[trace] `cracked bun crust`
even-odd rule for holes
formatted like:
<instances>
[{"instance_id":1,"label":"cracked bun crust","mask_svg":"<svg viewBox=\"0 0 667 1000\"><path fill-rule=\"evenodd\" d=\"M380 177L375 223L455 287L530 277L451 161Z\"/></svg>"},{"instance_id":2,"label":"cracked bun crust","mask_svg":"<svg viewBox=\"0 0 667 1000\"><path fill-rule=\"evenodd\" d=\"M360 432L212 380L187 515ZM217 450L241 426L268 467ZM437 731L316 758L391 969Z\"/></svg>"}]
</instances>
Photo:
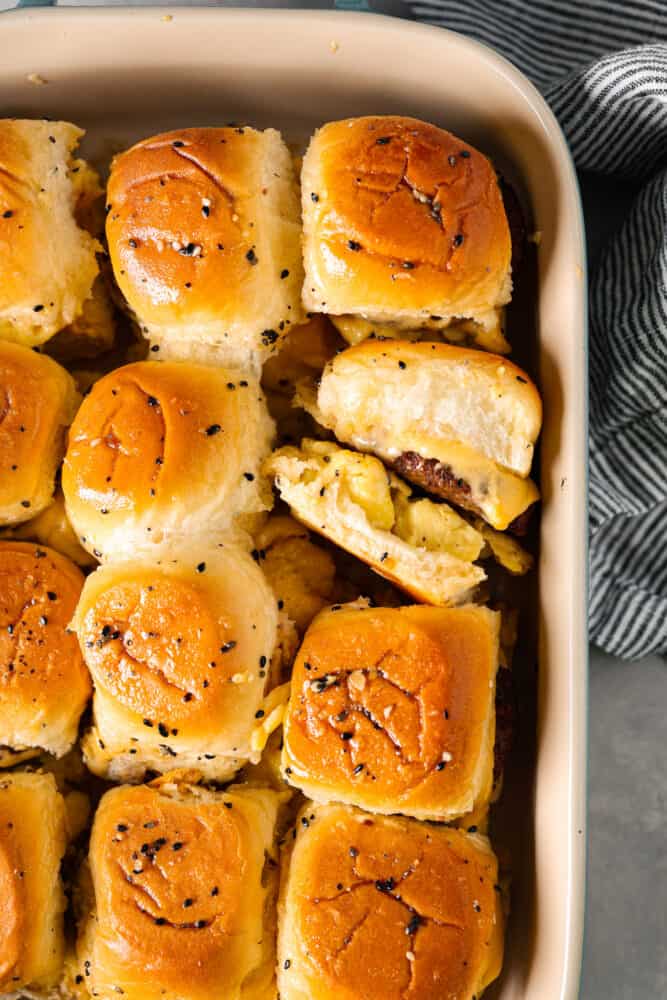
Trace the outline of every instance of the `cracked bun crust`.
<instances>
[{"instance_id":1,"label":"cracked bun crust","mask_svg":"<svg viewBox=\"0 0 667 1000\"><path fill-rule=\"evenodd\" d=\"M286 780L317 801L341 801L383 813L399 812L422 819L450 820L488 803L492 785L495 722L494 695L498 653L499 614L474 606L451 610L430 607L372 608L355 604L322 612L309 627L295 661L283 740L282 768Z\"/></svg>"},{"instance_id":2,"label":"cracked bun crust","mask_svg":"<svg viewBox=\"0 0 667 1000\"><path fill-rule=\"evenodd\" d=\"M60 865L67 845L65 802L57 789L54 777L49 774L13 772L0 776L0 993L4 996L44 995L58 985L62 971L64 950L63 913L66 903L60 877Z\"/></svg>"},{"instance_id":3,"label":"cracked bun crust","mask_svg":"<svg viewBox=\"0 0 667 1000\"><path fill-rule=\"evenodd\" d=\"M92 831L89 858L92 887L91 905L81 925L77 951L78 967L90 993L101 1000L115 1000L120 992L128 1000L208 1000L215 996L233 1000L266 1000L275 995L273 931L269 909L276 890L275 864L270 865L279 795L268 790L232 787L223 793L176 781L148 786L118 787L106 793L99 804Z\"/></svg>"},{"instance_id":4,"label":"cracked bun crust","mask_svg":"<svg viewBox=\"0 0 667 1000\"><path fill-rule=\"evenodd\" d=\"M540 395L527 373L501 356L442 344L368 340L337 355L324 370L317 397L317 418L343 442L373 453L394 466L399 473L432 493L478 514L499 530L504 530L538 499L539 492L529 477L535 444L543 421Z\"/></svg>"},{"instance_id":5,"label":"cracked bun crust","mask_svg":"<svg viewBox=\"0 0 667 1000\"><path fill-rule=\"evenodd\" d=\"M94 681L94 727L83 740L83 750L89 769L113 780L141 780L147 768L162 772L194 766L210 779L228 780L249 757L257 712L265 708L264 697L271 684L271 662L277 639L278 613L275 598L253 558L237 548L190 540L169 548L161 560L146 554L127 561L105 564L88 577L72 624Z\"/></svg>"},{"instance_id":6,"label":"cracked bun crust","mask_svg":"<svg viewBox=\"0 0 667 1000\"><path fill-rule=\"evenodd\" d=\"M305 278L303 300L308 311L360 316L373 322L391 322L409 329L425 324L445 327L455 318L473 319L485 327L497 324L496 310L510 300L510 233L495 172L486 157L448 132L415 119L392 116L359 118L327 123L314 135L304 159L302 174Z\"/></svg>"},{"instance_id":7,"label":"cracked bun crust","mask_svg":"<svg viewBox=\"0 0 667 1000\"><path fill-rule=\"evenodd\" d=\"M3 541L0 545L0 745L17 752L28 748L43 749L59 757L63 756L77 740L79 719L90 696L91 688L90 678L79 651L77 639L67 631L85 579L81 571L65 557L52 550L27 542ZM14 763L10 755L6 763Z\"/></svg>"},{"instance_id":8,"label":"cracked bun crust","mask_svg":"<svg viewBox=\"0 0 667 1000\"><path fill-rule=\"evenodd\" d=\"M16 524L33 518L50 504L54 493L56 471L64 452L66 429L73 419L79 400L72 377L56 362L25 347L0 340L0 526Z\"/></svg>"},{"instance_id":9,"label":"cracked bun crust","mask_svg":"<svg viewBox=\"0 0 667 1000\"><path fill-rule=\"evenodd\" d=\"M138 362L115 370L95 383L73 422L63 469L63 485L68 515L84 546L100 559L117 558L141 546L160 542L168 535L187 535L197 530L223 531L231 527L238 513L246 515L263 510L268 505L258 467L268 453L273 430L258 383L252 376L241 378L223 369L183 362Z\"/></svg>"},{"instance_id":10,"label":"cracked bun crust","mask_svg":"<svg viewBox=\"0 0 667 1000\"><path fill-rule=\"evenodd\" d=\"M497 881L497 862L485 837L396 817L377 817L343 805L316 806L306 805L297 824L297 838L283 874L279 912L278 985L282 1000L434 1000L473 1000L499 974L502 958L502 916Z\"/></svg>"},{"instance_id":11,"label":"cracked bun crust","mask_svg":"<svg viewBox=\"0 0 667 1000\"><path fill-rule=\"evenodd\" d=\"M114 159L108 187L107 239L116 281L147 336L159 346L162 357L198 359L211 349L219 363L256 370L267 356L276 351L285 332L301 318L300 290L302 274L298 193L290 155L278 131L231 127L182 129L144 140Z\"/></svg>"}]
</instances>

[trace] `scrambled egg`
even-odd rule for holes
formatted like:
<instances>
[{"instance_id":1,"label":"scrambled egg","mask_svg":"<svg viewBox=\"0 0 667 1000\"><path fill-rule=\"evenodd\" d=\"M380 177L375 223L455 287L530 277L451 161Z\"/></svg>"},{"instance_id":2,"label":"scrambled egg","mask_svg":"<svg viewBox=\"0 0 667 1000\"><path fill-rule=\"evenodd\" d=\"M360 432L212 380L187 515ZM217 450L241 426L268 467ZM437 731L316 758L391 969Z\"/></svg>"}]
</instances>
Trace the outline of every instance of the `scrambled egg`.
<instances>
[{"instance_id":1,"label":"scrambled egg","mask_svg":"<svg viewBox=\"0 0 667 1000\"><path fill-rule=\"evenodd\" d=\"M324 497L331 483L337 479L339 491L364 510L367 518L373 528L390 532L412 546L450 555L468 562L493 557L512 574L524 574L532 567L532 558L515 539L492 529L479 518L472 524L446 503L433 501L425 497L414 498L411 488L401 479L386 469L382 462L373 456L348 450L330 442L304 439L300 449L285 449L284 453L303 457L315 466L303 473L304 484L317 481L320 485L320 496Z\"/></svg>"},{"instance_id":2,"label":"scrambled egg","mask_svg":"<svg viewBox=\"0 0 667 1000\"><path fill-rule=\"evenodd\" d=\"M290 517L280 515L271 517L255 539L255 543L262 556L261 565L278 600L283 602L284 611L295 625L299 633L303 634L313 618L333 597L335 570L334 562L329 552L311 542L308 530Z\"/></svg>"}]
</instances>

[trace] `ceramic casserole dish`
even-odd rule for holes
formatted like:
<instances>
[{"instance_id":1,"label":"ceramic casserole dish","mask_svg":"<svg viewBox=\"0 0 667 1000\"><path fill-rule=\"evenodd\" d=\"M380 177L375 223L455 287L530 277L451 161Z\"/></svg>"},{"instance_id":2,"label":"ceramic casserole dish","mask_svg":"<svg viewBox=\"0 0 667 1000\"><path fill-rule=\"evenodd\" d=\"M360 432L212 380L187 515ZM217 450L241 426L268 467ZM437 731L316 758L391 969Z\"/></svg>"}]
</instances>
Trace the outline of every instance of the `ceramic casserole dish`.
<instances>
[{"instance_id":1,"label":"ceramic casserole dish","mask_svg":"<svg viewBox=\"0 0 667 1000\"><path fill-rule=\"evenodd\" d=\"M578 995L584 904L587 657L586 628L586 279L582 220L575 174L563 136L547 105L523 75L491 50L451 32L372 15L291 11L116 7L109 9L27 9L5 14L0 21L0 116L49 117L72 120L88 131L82 154L97 164L136 139L173 127L241 121L279 128L290 142L304 139L323 121L351 116L393 113L418 117L447 128L489 154L514 187L528 215L533 236L533 280L510 316L510 338L520 342L519 362L531 365L543 395L545 419L541 448L542 515L538 581L532 577L536 595L528 610L518 678L523 690L520 734L498 814L496 839L511 860L513 888L503 976L486 995L493 1000L571 1000Z\"/></svg>"}]
</instances>

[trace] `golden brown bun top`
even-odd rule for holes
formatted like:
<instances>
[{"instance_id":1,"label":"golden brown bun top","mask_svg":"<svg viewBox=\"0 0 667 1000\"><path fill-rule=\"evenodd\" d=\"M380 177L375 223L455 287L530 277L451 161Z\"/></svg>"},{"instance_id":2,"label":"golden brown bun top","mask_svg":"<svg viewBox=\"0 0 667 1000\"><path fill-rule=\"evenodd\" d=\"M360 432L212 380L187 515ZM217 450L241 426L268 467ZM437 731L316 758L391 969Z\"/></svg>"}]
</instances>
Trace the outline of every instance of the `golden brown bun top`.
<instances>
[{"instance_id":1,"label":"golden brown bun top","mask_svg":"<svg viewBox=\"0 0 667 1000\"><path fill-rule=\"evenodd\" d=\"M226 730L253 708L244 706L241 697L252 690L248 682L236 683L237 676L259 678L257 700L265 686L263 681L273 649L268 622L274 617L273 607L262 616L262 607L272 596L251 557L227 547L211 550L207 560L199 562L202 553L162 565L150 559L105 567L88 577L74 623L97 689L143 719L146 726L165 740L178 735L183 738Z\"/></svg>"},{"instance_id":2,"label":"golden brown bun top","mask_svg":"<svg viewBox=\"0 0 667 1000\"><path fill-rule=\"evenodd\" d=\"M306 963L315 998L350 1000L354 997L411 998L422 1000L470 1000L489 963L489 957L503 947L499 939L501 917L497 890L497 863L485 840L449 828L432 826L398 818L379 818L341 805L315 809L313 820L299 832L291 866L289 892L297 904L293 934L303 951L292 959L296 976Z\"/></svg>"},{"instance_id":3,"label":"golden brown bun top","mask_svg":"<svg viewBox=\"0 0 667 1000\"><path fill-rule=\"evenodd\" d=\"M301 777L330 789L338 783L348 796L353 788L362 799L389 801L407 793L414 804L452 801L475 780L481 734L489 714L490 685L494 682L498 652L498 616L476 606L454 609L413 606L398 608L345 607L322 612L309 627L294 664L285 746L291 780L298 784Z\"/></svg>"},{"instance_id":4,"label":"golden brown bun top","mask_svg":"<svg viewBox=\"0 0 667 1000\"><path fill-rule=\"evenodd\" d=\"M90 679L81 657L76 636L67 631L80 595L84 580L82 572L66 558L51 549L25 542L0 541L0 714L5 726L11 726L18 714L29 713L31 718L46 715L62 699L84 703L90 692Z\"/></svg>"},{"instance_id":5,"label":"golden brown bun top","mask_svg":"<svg viewBox=\"0 0 667 1000\"><path fill-rule=\"evenodd\" d=\"M45 506L52 491L55 468L62 455L64 427L72 420L78 399L72 377L54 361L25 347L0 340L0 524L26 520Z\"/></svg>"},{"instance_id":6,"label":"golden brown bun top","mask_svg":"<svg viewBox=\"0 0 667 1000\"><path fill-rule=\"evenodd\" d=\"M488 159L467 143L433 125L410 118L389 116L360 118L328 123L315 135L304 163L304 185L311 184L311 170L316 170L318 190L304 189L304 205L311 199L318 232L332 256L329 264L321 263L335 286L339 270L354 272L369 267L372 259L382 270L365 272L369 286L386 288L390 297L383 308L400 316L401 309L418 310L440 298L448 315L458 315L457 299L463 300L476 285L485 287L480 300L490 307L505 301L502 293L509 271L512 241L496 176ZM361 308L348 311L364 311L363 279L354 289ZM330 312L342 312L330 301ZM310 165L316 154L319 163Z\"/></svg>"},{"instance_id":7,"label":"golden brown bun top","mask_svg":"<svg viewBox=\"0 0 667 1000\"><path fill-rule=\"evenodd\" d=\"M282 185L284 163L271 163L267 145L279 134L270 129L266 134L251 128L187 128L148 138L114 159L108 186L106 231L116 280L141 323L156 330L166 327L188 338L187 324L217 320L220 338L234 321L234 310L250 315L252 305L243 301L252 291L258 272L277 253L271 278L282 289L300 281L301 263L292 259L299 245L295 227L293 246L271 247L265 239L264 221L259 215L265 202L265 212L280 212L266 193L276 177ZM297 200L292 187L288 200L292 200L294 220L298 217ZM278 321L269 307L264 326L271 326ZM291 172L288 153L281 143L279 150ZM297 319L287 313L281 320ZM273 342L279 337L273 330Z\"/></svg>"},{"instance_id":8,"label":"golden brown bun top","mask_svg":"<svg viewBox=\"0 0 667 1000\"><path fill-rule=\"evenodd\" d=\"M208 518L203 526L213 530L222 526L211 519L225 514L234 494L241 488L250 495L258 490L252 473L244 480L244 471L255 469L262 448L267 449L271 423L263 415L257 384L252 380L235 378L223 369L187 363L169 362L139 362L115 370L95 383L72 424L63 471L63 484L69 517L79 533L98 541L105 554L111 531L115 532L110 548L122 546L123 540L143 527L142 541L157 541L166 522L174 529L188 530L188 519ZM249 497L248 510L258 509L252 503L254 496Z\"/></svg>"},{"instance_id":9,"label":"golden brown bun top","mask_svg":"<svg viewBox=\"0 0 667 1000\"><path fill-rule=\"evenodd\" d=\"M265 847L264 808L234 793L213 793L165 783L161 786L120 787L105 794L97 811L91 837L90 856L97 907L97 937L92 970L92 977L113 975L112 968L136 984L138 975L153 972L170 995L202 996L203 987L209 986L209 996L238 995L234 990L244 958L247 905L262 892L260 882ZM132 995L139 996L142 991L136 986Z\"/></svg>"}]
</instances>

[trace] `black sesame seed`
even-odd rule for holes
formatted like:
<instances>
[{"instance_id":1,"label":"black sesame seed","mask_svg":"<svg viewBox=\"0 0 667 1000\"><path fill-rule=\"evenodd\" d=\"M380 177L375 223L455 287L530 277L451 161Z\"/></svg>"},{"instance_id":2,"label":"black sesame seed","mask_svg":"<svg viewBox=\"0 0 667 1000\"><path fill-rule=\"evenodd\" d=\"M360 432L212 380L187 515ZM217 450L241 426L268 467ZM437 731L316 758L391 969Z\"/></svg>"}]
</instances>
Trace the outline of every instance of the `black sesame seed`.
<instances>
[{"instance_id":1,"label":"black sesame seed","mask_svg":"<svg viewBox=\"0 0 667 1000\"><path fill-rule=\"evenodd\" d=\"M210 424L206 429L206 436L213 436L217 434L221 431L221 424Z\"/></svg>"},{"instance_id":2,"label":"black sesame seed","mask_svg":"<svg viewBox=\"0 0 667 1000\"><path fill-rule=\"evenodd\" d=\"M460 247L464 241L464 237L462 233L457 233L453 238L452 242L455 247Z\"/></svg>"},{"instance_id":3,"label":"black sesame seed","mask_svg":"<svg viewBox=\"0 0 667 1000\"><path fill-rule=\"evenodd\" d=\"M250 249L246 254L246 260L252 265L258 264L258 260L255 253L254 249Z\"/></svg>"},{"instance_id":4,"label":"black sesame seed","mask_svg":"<svg viewBox=\"0 0 667 1000\"><path fill-rule=\"evenodd\" d=\"M352 846L349 849L349 853L351 857L355 858L359 855L359 851L356 847Z\"/></svg>"},{"instance_id":5,"label":"black sesame seed","mask_svg":"<svg viewBox=\"0 0 667 1000\"><path fill-rule=\"evenodd\" d=\"M346 731L340 734L340 736L341 740L346 741L348 741L352 739L354 735L353 731Z\"/></svg>"},{"instance_id":6,"label":"black sesame seed","mask_svg":"<svg viewBox=\"0 0 667 1000\"><path fill-rule=\"evenodd\" d=\"M440 771L444 770L445 766L445 762L444 761L440 761L436 766L436 771Z\"/></svg>"},{"instance_id":7,"label":"black sesame seed","mask_svg":"<svg viewBox=\"0 0 667 1000\"><path fill-rule=\"evenodd\" d=\"M414 269L415 265L414 262L405 260L407 261L402 261L402 265L403 269L410 270Z\"/></svg>"},{"instance_id":8,"label":"black sesame seed","mask_svg":"<svg viewBox=\"0 0 667 1000\"><path fill-rule=\"evenodd\" d=\"M289 969L291 965L291 961L290 959L286 959L283 964L283 968L287 970Z\"/></svg>"},{"instance_id":9,"label":"black sesame seed","mask_svg":"<svg viewBox=\"0 0 667 1000\"><path fill-rule=\"evenodd\" d=\"M405 928L405 933L410 936L414 935L419 927L424 923L423 918L419 914L415 913L412 916L409 922Z\"/></svg>"},{"instance_id":10,"label":"black sesame seed","mask_svg":"<svg viewBox=\"0 0 667 1000\"><path fill-rule=\"evenodd\" d=\"M376 144L379 145L387 145L391 141L391 137L381 137L376 140Z\"/></svg>"},{"instance_id":11,"label":"black sesame seed","mask_svg":"<svg viewBox=\"0 0 667 1000\"><path fill-rule=\"evenodd\" d=\"M234 649L237 644L235 640L231 640L224 643L220 648L220 653L226 653Z\"/></svg>"},{"instance_id":12,"label":"black sesame seed","mask_svg":"<svg viewBox=\"0 0 667 1000\"><path fill-rule=\"evenodd\" d=\"M128 241L130 247L134 249L136 249L138 245L136 240L132 238Z\"/></svg>"},{"instance_id":13,"label":"black sesame seed","mask_svg":"<svg viewBox=\"0 0 667 1000\"><path fill-rule=\"evenodd\" d=\"M285 279L289 276L289 272L290 273L288 269L283 269L280 273L280 277L283 281Z\"/></svg>"},{"instance_id":14,"label":"black sesame seed","mask_svg":"<svg viewBox=\"0 0 667 1000\"><path fill-rule=\"evenodd\" d=\"M181 850L183 846L183 842L179 841L174 841L172 844L172 849L173 851L177 851Z\"/></svg>"},{"instance_id":15,"label":"black sesame seed","mask_svg":"<svg viewBox=\"0 0 667 1000\"><path fill-rule=\"evenodd\" d=\"M260 668L264 668L266 666L267 662L267 658L265 655L261 655L259 659L259 664Z\"/></svg>"},{"instance_id":16,"label":"black sesame seed","mask_svg":"<svg viewBox=\"0 0 667 1000\"><path fill-rule=\"evenodd\" d=\"M117 824L116 828L118 832L125 832L128 830L128 826L126 824L120 823L118 824Z\"/></svg>"},{"instance_id":17,"label":"black sesame seed","mask_svg":"<svg viewBox=\"0 0 667 1000\"><path fill-rule=\"evenodd\" d=\"M261 709L259 709L255 714L255 718L258 719L264 717L265 713L265 711Z\"/></svg>"},{"instance_id":18,"label":"black sesame seed","mask_svg":"<svg viewBox=\"0 0 667 1000\"><path fill-rule=\"evenodd\" d=\"M162 917L159 917L155 918L154 923L159 926L165 925L167 923L166 918Z\"/></svg>"},{"instance_id":19,"label":"black sesame seed","mask_svg":"<svg viewBox=\"0 0 667 1000\"><path fill-rule=\"evenodd\" d=\"M361 250L361 244L353 240L348 240L347 247L352 251L357 251Z\"/></svg>"},{"instance_id":20,"label":"black sesame seed","mask_svg":"<svg viewBox=\"0 0 667 1000\"><path fill-rule=\"evenodd\" d=\"M192 700L194 696L192 692L186 692L184 696L183 695L183 700L184 702L188 702Z\"/></svg>"},{"instance_id":21,"label":"black sesame seed","mask_svg":"<svg viewBox=\"0 0 667 1000\"><path fill-rule=\"evenodd\" d=\"M521 383L523 384L527 384L527 379L524 378L520 376L516 376L516 380Z\"/></svg>"},{"instance_id":22,"label":"black sesame seed","mask_svg":"<svg viewBox=\"0 0 667 1000\"><path fill-rule=\"evenodd\" d=\"M267 329L262 332L261 337L262 342L264 346L269 346L277 341L279 335L275 330Z\"/></svg>"},{"instance_id":23,"label":"black sesame seed","mask_svg":"<svg viewBox=\"0 0 667 1000\"><path fill-rule=\"evenodd\" d=\"M211 891L211 896L215 897L219 894L219 890L218 886L214 886Z\"/></svg>"},{"instance_id":24,"label":"black sesame seed","mask_svg":"<svg viewBox=\"0 0 667 1000\"><path fill-rule=\"evenodd\" d=\"M143 724L148 727L152 728L154 724L150 719L144 718L143 720Z\"/></svg>"},{"instance_id":25,"label":"black sesame seed","mask_svg":"<svg viewBox=\"0 0 667 1000\"><path fill-rule=\"evenodd\" d=\"M247 472L244 473L244 478L250 482L254 481L255 476L251 473Z\"/></svg>"},{"instance_id":26,"label":"black sesame seed","mask_svg":"<svg viewBox=\"0 0 667 1000\"><path fill-rule=\"evenodd\" d=\"M205 572L206 568L206 564L205 562L201 562L197 565L196 569L198 573L202 573Z\"/></svg>"},{"instance_id":27,"label":"black sesame seed","mask_svg":"<svg viewBox=\"0 0 667 1000\"><path fill-rule=\"evenodd\" d=\"M184 146L184 142L179 140L175 140L172 144L174 148L180 148Z\"/></svg>"},{"instance_id":28,"label":"black sesame seed","mask_svg":"<svg viewBox=\"0 0 667 1000\"><path fill-rule=\"evenodd\" d=\"M388 893L392 891L395 887L395 882L393 878L389 877L389 878L382 880L377 880L375 883L375 888L379 891L383 893Z\"/></svg>"},{"instance_id":29,"label":"black sesame seed","mask_svg":"<svg viewBox=\"0 0 667 1000\"><path fill-rule=\"evenodd\" d=\"M3 214L3 218L8 219L12 217L13 215L13 211L11 210L6 210Z\"/></svg>"},{"instance_id":30,"label":"black sesame seed","mask_svg":"<svg viewBox=\"0 0 667 1000\"><path fill-rule=\"evenodd\" d=\"M182 904L184 908L188 908L192 906L194 902L195 901L191 898L187 898L183 900L183 904Z\"/></svg>"},{"instance_id":31,"label":"black sesame seed","mask_svg":"<svg viewBox=\"0 0 667 1000\"><path fill-rule=\"evenodd\" d=\"M357 775L361 773L364 767L364 763L359 763L354 769L352 774Z\"/></svg>"},{"instance_id":32,"label":"black sesame seed","mask_svg":"<svg viewBox=\"0 0 667 1000\"><path fill-rule=\"evenodd\" d=\"M465 150L461 150L459 154L462 158L466 158L464 159L470 158L471 155L469 151Z\"/></svg>"},{"instance_id":33,"label":"black sesame seed","mask_svg":"<svg viewBox=\"0 0 667 1000\"><path fill-rule=\"evenodd\" d=\"M42 304L38 304L33 307L33 311L35 312L39 312L43 311L44 307L44 305Z\"/></svg>"}]
</instances>

